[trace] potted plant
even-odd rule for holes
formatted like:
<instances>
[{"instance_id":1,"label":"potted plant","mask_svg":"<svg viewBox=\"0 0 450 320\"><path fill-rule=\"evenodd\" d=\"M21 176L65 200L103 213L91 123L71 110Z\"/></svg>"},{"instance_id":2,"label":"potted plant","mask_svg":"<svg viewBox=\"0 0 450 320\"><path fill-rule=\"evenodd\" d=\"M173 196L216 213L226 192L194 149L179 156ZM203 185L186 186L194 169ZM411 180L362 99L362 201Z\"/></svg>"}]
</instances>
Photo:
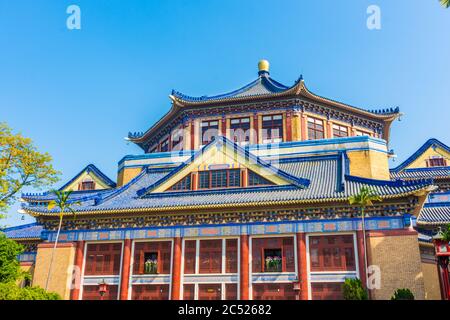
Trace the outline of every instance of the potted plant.
<instances>
[{"instance_id":1,"label":"potted plant","mask_svg":"<svg viewBox=\"0 0 450 320\"><path fill-rule=\"evenodd\" d=\"M343 295L345 300L368 300L368 296L367 292L363 287L361 280L357 278L356 279L348 278L344 281L343 288Z\"/></svg>"},{"instance_id":2,"label":"potted plant","mask_svg":"<svg viewBox=\"0 0 450 320\"><path fill-rule=\"evenodd\" d=\"M157 260L155 259L147 259L144 264L144 273L147 274L156 274L157 272Z\"/></svg>"},{"instance_id":3,"label":"potted plant","mask_svg":"<svg viewBox=\"0 0 450 320\"><path fill-rule=\"evenodd\" d=\"M415 299L413 294L410 289L397 289L394 293L394 294L391 298L391 300L413 300Z\"/></svg>"}]
</instances>

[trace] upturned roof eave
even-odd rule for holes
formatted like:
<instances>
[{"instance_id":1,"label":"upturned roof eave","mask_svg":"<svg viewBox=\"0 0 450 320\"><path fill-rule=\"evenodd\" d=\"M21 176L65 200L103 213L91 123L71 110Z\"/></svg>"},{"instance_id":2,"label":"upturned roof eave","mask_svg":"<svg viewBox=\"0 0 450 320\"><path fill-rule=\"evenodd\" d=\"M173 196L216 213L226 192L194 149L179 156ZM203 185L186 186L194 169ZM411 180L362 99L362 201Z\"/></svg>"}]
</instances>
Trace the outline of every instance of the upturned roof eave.
<instances>
[{"instance_id":1,"label":"upturned roof eave","mask_svg":"<svg viewBox=\"0 0 450 320\"><path fill-rule=\"evenodd\" d=\"M135 208L105 209L95 210L77 211L77 216L82 215L122 214L135 213L164 212L199 210L232 209L237 209L268 206L283 206L309 204L328 204L348 202L350 197L346 197L344 198L325 198L292 200L276 201L273 200L267 201L235 203L195 205L160 207L145 207ZM387 195L381 196L382 200L389 200L402 198L417 195L424 192L427 192L428 185L419 189L392 195ZM34 217L56 217L57 212L47 212L32 210L29 208L22 208L26 213ZM68 216L72 213L65 213L64 216Z\"/></svg>"}]
</instances>

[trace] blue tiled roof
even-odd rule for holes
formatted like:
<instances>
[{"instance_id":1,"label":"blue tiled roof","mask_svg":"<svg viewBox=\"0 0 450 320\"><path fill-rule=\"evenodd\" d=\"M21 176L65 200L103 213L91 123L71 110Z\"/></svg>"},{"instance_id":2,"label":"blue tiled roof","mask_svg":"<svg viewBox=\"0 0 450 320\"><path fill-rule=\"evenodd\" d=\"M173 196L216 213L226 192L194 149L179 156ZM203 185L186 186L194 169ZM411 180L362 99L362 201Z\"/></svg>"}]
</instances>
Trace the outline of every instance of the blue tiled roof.
<instances>
[{"instance_id":1,"label":"blue tiled roof","mask_svg":"<svg viewBox=\"0 0 450 320\"><path fill-rule=\"evenodd\" d=\"M362 186L369 186L376 190L382 197L393 197L403 194L407 194L426 188L432 184L432 180L402 181L383 181L354 177L348 174L348 165L345 154L335 156L282 160L278 163L273 163L272 166L279 169L286 174L310 181L309 185L303 188L296 185L261 187L199 191L151 193L138 193L139 190L145 189L163 179L170 173L150 170L145 170L129 183L104 197L100 195L97 199L93 198L83 202L81 206L74 208L80 212L87 211L91 212L96 211L121 210L150 208L157 209L193 206L234 205L249 203L274 203L282 201L305 201L309 202L326 201L344 201L358 192ZM50 212L44 207L31 207L27 204L23 204L25 209L42 214L51 214L56 213L56 209Z\"/></svg>"},{"instance_id":2,"label":"blue tiled roof","mask_svg":"<svg viewBox=\"0 0 450 320\"><path fill-rule=\"evenodd\" d=\"M443 203L429 203L425 204L420 213L417 221L420 226L420 224L427 225L441 225L450 223L450 202L445 202Z\"/></svg>"},{"instance_id":3,"label":"blue tiled roof","mask_svg":"<svg viewBox=\"0 0 450 320\"><path fill-rule=\"evenodd\" d=\"M440 141L434 138L433 138L431 139L430 139L421 146L418 150L402 163L398 166L395 168L391 169L391 173L397 173L401 171L409 165L414 161L428 149L434 146L439 147L447 151L448 152L450 152L450 147L449 147Z\"/></svg>"},{"instance_id":4,"label":"blue tiled roof","mask_svg":"<svg viewBox=\"0 0 450 320\"><path fill-rule=\"evenodd\" d=\"M291 88L276 81L269 76L268 73L261 73L259 77L255 80L248 84L236 90L226 93L218 95L212 96L207 96L195 97L189 96L174 90L172 90L172 95L176 97L185 101L195 102L202 101L209 101L220 100L230 98L256 96L277 93L282 92Z\"/></svg>"},{"instance_id":5,"label":"blue tiled roof","mask_svg":"<svg viewBox=\"0 0 450 320\"><path fill-rule=\"evenodd\" d=\"M392 170L390 174L392 179L409 179L432 178L450 178L450 167L439 167L425 168L405 169L398 172L393 171Z\"/></svg>"},{"instance_id":6,"label":"blue tiled roof","mask_svg":"<svg viewBox=\"0 0 450 320\"><path fill-rule=\"evenodd\" d=\"M41 232L43 231L43 227L42 226L37 224L38 223L33 223L29 224L6 228L1 231L4 232L8 238L15 239L23 239L40 238L41 236Z\"/></svg>"}]
</instances>

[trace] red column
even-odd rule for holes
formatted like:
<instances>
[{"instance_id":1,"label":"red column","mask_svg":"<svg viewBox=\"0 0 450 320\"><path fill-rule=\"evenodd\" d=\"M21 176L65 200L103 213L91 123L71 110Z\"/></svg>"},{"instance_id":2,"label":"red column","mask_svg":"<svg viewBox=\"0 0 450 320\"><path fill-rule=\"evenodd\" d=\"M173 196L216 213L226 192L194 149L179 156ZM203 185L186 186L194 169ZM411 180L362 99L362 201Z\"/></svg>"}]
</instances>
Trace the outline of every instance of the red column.
<instances>
[{"instance_id":1,"label":"red column","mask_svg":"<svg viewBox=\"0 0 450 320\"><path fill-rule=\"evenodd\" d=\"M300 300L308 300L308 287L307 266L307 262L306 255L307 250L306 245L306 233L297 233L297 256L298 276L300 287Z\"/></svg>"},{"instance_id":2,"label":"red column","mask_svg":"<svg viewBox=\"0 0 450 320\"><path fill-rule=\"evenodd\" d=\"M182 237L175 237L174 240L173 258L172 263L172 279L171 296L171 300L181 300L180 294L181 284L181 261L182 241Z\"/></svg>"},{"instance_id":3,"label":"red column","mask_svg":"<svg viewBox=\"0 0 450 320\"><path fill-rule=\"evenodd\" d=\"M76 245L74 268L78 269L78 272L73 273L76 277L74 283L74 288L72 289L71 296L71 300L78 300L81 298L79 297L80 291L81 280L82 270L82 266L84 258L84 248L85 242L83 241L78 241Z\"/></svg>"},{"instance_id":4,"label":"red column","mask_svg":"<svg viewBox=\"0 0 450 320\"><path fill-rule=\"evenodd\" d=\"M255 113L253 117L253 121L254 139L254 143L257 144L259 143L259 128L258 115L256 114Z\"/></svg>"},{"instance_id":5,"label":"red column","mask_svg":"<svg viewBox=\"0 0 450 320\"><path fill-rule=\"evenodd\" d=\"M291 112L287 112L286 115L286 141L292 141L292 114Z\"/></svg>"},{"instance_id":6,"label":"red column","mask_svg":"<svg viewBox=\"0 0 450 320\"><path fill-rule=\"evenodd\" d=\"M121 284L120 293L120 300L127 300L128 298L128 291L129 283L130 269L131 248L132 240L130 239L125 239L124 244L124 248L122 264Z\"/></svg>"},{"instance_id":7,"label":"red column","mask_svg":"<svg viewBox=\"0 0 450 320\"><path fill-rule=\"evenodd\" d=\"M221 135L225 137L226 137L227 127L227 122L225 117L222 117L221 122Z\"/></svg>"},{"instance_id":8,"label":"red column","mask_svg":"<svg viewBox=\"0 0 450 320\"><path fill-rule=\"evenodd\" d=\"M364 244L363 233L360 229L358 232L357 230L357 245L358 259L358 263L360 275L360 279L362 283L364 288L366 288L367 284L366 279L367 271L365 270L364 255Z\"/></svg>"},{"instance_id":9,"label":"red column","mask_svg":"<svg viewBox=\"0 0 450 320\"><path fill-rule=\"evenodd\" d=\"M191 127L190 134L190 142L191 148L189 149L194 150L195 148L195 122L193 121L190 122Z\"/></svg>"},{"instance_id":10,"label":"red column","mask_svg":"<svg viewBox=\"0 0 450 320\"><path fill-rule=\"evenodd\" d=\"M241 235L240 238L240 300L249 300L249 239L248 235Z\"/></svg>"}]
</instances>

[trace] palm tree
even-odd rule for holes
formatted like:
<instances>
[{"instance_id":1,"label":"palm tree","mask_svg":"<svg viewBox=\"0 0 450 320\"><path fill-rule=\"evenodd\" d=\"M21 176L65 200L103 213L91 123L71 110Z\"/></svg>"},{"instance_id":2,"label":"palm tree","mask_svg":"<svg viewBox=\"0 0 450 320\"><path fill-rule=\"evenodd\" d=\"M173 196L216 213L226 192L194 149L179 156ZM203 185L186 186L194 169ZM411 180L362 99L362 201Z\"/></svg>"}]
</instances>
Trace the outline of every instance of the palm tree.
<instances>
[{"instance_id":1,"label":"palm tree","mask_svg":"<svg viewBox=\"0 0 450 320\"><path fill-rule=\"evenodd\" d=\"M66 191L52 190L51 192L56 195L56 200L53 200L48 203L48 210L52 210L53 208L58 207L59 209L59 224L54 245L51 257L50 263L45 289L47 291L51 275L52 269L55 253L57 246L62 225L63 216L65 212L70 211L75 219L75 212L72 207L73 204L80 204L80 202L69 202L69 198L72 192L73 191Z\"/></svg>"},{"instance_id":2,"label":"palm tree","mask_svg":"<svg viewBox=\"0 0 450 320\"><path fill-rule=\"evenodd\" d=\"M445 8L449 8L450 6L450 0L440 0L441 5L445 7Z\"/></svg>"},{"instance_id":3,"label":"palm tree","mask_svg":"<svg viewBox=\"0 0 450 320\"><path fill-rule=\"evenodd\" d=\"M366 280L366 286L368 289L367 263L368 265L367 258L366 236L365 229L365 208L368 206L372 206L374 201L382 201L381 197L373 190L364 186L360 189L359 193L349 198L349 203L352 205L358 205L361 209L362 229L363 235L364 257L364 269Z\"/></svg>"}]
</instances>

